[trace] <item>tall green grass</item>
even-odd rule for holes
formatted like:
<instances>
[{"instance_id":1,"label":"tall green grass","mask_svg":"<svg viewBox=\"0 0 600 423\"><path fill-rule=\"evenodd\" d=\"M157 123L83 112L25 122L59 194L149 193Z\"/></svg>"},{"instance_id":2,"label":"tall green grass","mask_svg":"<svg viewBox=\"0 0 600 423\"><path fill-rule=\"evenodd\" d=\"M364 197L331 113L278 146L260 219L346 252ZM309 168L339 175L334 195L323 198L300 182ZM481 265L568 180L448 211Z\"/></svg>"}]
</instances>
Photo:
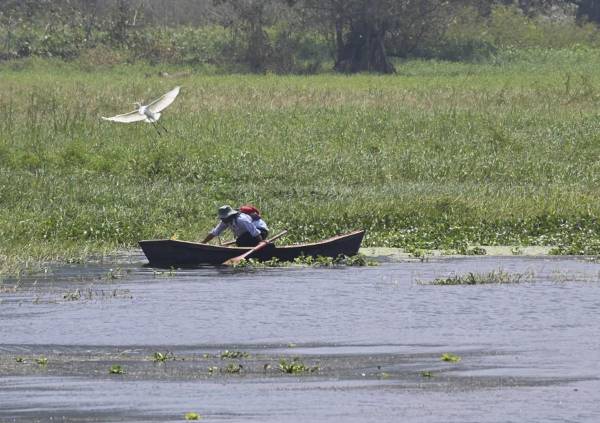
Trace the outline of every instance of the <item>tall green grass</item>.
<instances>
[{"instance_id":1,"label":"tall green grass","mask_svg":"<svg viewBox=\"0 0 600 423\"><path fill-rule=\"evenodd\" d=\"M31 261L83 259L90 254L135 247L139 239L172 237L193 240L202 237L215 223L216 207L227 202L235 206L249 201L260 208L273 230L289 229L288 242L319 239L356 228L367 228L366 245L429 248L455 248L466 243L493 244L554 245L563 253L597 253L600 249L600 162L599 77L600 54L597 50L518 53L485 65L418 61L402 63L396 76L250 76L246 75L210 76L191 73L178 78L160 78L157 68L124 65L94 71L80 69L77 64L37 60L2 64L0 73L0 269L9 272ZM129 111L134 100L150 99L180 84L183 92L160 120L169 128L169 136L159 138L149 124L122 125L101 121L99 117Z\"/></svg>"}]
</instances>

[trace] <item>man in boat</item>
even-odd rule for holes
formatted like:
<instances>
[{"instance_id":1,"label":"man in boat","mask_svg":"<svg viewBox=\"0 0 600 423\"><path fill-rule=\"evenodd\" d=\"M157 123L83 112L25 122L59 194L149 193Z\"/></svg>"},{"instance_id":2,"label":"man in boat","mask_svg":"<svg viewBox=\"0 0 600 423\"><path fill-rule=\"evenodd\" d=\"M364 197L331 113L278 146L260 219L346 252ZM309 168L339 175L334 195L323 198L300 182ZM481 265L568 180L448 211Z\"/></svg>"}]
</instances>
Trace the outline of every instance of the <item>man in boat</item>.
<instances>
[{"instance_id":1,"label":"man in boat","mask_svg":"<svg viewBox=\"0 0 600 423\"><path fill-rule=\"evenodd\" d=\"M246 214L234 209L228 205L224 205L218 209L218 216L221 221L205 238L201 243L208 243L215 237L220 235L227 228L231 229L236 239L236 245L242 247L251 247L256 246L259 242L263 240L261 233L253 223L252 218Z\"/></svg>"},{"instance_id":2,"label":"man in boat","mask_svg":"<svg viewBox=\"0 0 600 423\"><path fill-rule=\"evenodd\" d=\"M267 239L268 237L269 230L266 223L262 218L258 209L251 205L244 205L239 208L239 212L246 214L251 217L252 221L254 225L260 232L263 240Z\"/></svg>"}]
</instances>

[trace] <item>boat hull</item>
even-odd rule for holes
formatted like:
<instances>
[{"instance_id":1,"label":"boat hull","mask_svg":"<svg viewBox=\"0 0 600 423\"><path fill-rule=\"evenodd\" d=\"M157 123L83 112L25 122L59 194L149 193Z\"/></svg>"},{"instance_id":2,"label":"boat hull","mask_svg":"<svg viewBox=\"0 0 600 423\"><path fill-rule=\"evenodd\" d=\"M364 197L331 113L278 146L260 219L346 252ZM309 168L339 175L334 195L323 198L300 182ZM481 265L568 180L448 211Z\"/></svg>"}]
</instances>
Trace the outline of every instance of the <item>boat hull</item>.
<instances>
[{"instance_id":1,"label":"boat hull","mask_svg":"<svg viewBox=\"0 0 600 423\"><path fill-rule=\"evenodd\" d=\"M227 260L241 255L250 250L250 248L240 247L229 247L175 240L165 239L161 240L147 240L139 241L139 244L151 265L159 267L186 267L208 265L219 265ZM287 246L280 246L270 245L253 254L249 258L265 261L275 258L282 261L292 261L301 256L322 257L337 257L341 255L352 256L358 253L365 231L361 230L338 236L320 242Z\"/></svg>"}]
</instances>

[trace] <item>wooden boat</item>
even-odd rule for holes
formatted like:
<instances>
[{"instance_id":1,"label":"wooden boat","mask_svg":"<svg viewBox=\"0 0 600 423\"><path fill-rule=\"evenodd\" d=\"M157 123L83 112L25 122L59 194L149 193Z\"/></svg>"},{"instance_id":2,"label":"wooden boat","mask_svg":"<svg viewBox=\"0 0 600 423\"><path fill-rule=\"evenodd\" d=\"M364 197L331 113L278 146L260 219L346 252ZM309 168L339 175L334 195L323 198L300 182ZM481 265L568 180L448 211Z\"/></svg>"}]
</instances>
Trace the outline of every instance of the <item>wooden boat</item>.
<instances>
[{"instance_id":1,"label":"wooden boat","mask_svg":"<svg viewBox=\"0 0 600 423\"><path fill-rule=\"evenodd\" d=\"M240 255L250 250L251 248L222 246L176 240L164 239L162 240L147 240L139 241L139 244L151 265L159 267L183 267L207 265L219 265L227 260ZM364 236L365 230L358 230L353 232L333 237L319 242L286 246L269 245L249 257L263 261L276 258L282 261L291 261L301 256L309 256L316 257L321 256L334 258L340 255L352 256L357 254Z\"/></svg>"}]
</instances>

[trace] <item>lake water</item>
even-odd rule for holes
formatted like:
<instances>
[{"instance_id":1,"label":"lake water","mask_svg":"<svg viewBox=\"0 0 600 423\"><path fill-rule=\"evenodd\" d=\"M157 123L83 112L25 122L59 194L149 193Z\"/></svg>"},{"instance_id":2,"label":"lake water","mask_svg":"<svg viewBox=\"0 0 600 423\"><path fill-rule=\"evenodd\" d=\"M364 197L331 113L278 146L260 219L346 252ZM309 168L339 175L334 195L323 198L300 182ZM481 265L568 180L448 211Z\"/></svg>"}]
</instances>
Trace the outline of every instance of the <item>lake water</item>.
<instances>
[{"instance_id":1,"label":"lake water","mask_svg":"<svg viewBox=\"0 0 600 423\"><path fill-rule=\"evenodd\" d=\"M184 421L185 412L198 412L204 421L253 422L600 422L600 264L573 258L485 257L394 263L362 268L290 268L237 271L213 268L167 271L143 267L144 257L135 256L87 266L68 266L17 281L3 281L0 293L0 422L61 421ZM439 286L423 284L439 276L498 270L525 275L526 282L505 285ZM313 372L287 375L276 369L280 359L294 359L315 367ZM178 359L156 364L149 357L156 351L168 351ZM224 350L245 352L249 356L235 361L219 358ZM444 352L461 356L458 362L442 361ZM125 374L108 374L114 363L123 366ZM36 362L41 356L48 358L47 365Z\"/></svg>"}]
</instances>

